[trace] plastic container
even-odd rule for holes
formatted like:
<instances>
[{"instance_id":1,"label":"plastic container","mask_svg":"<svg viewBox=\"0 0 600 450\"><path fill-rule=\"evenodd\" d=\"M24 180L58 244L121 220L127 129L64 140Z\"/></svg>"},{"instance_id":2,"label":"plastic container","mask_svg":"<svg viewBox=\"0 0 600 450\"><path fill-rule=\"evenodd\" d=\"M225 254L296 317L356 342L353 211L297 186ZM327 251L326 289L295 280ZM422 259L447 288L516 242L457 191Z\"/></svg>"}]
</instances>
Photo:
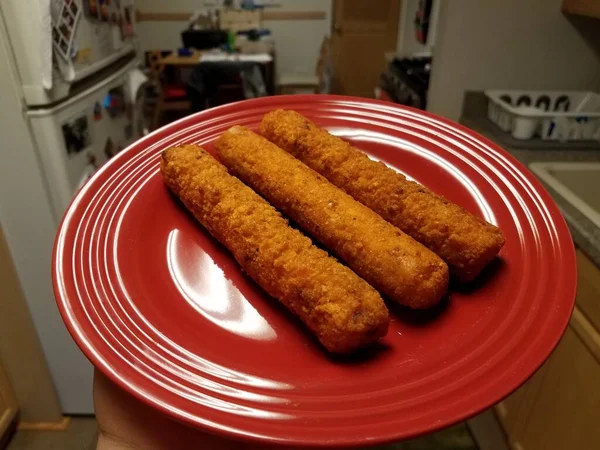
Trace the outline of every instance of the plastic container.
<instances>
[{"instance_id":1,"label":"plastic container","mask_svg":"<svg viewBox=\"0 0 600 450\"><path fill-rule=\"evenodd\" d=\"M516 91L488 90L484 92L488 99L488 118L506 132L511 133L514 138L525 140L538 136L546 140L600 140L600 95L592 92L578 91Z\"/></svg>"}]
</instances>

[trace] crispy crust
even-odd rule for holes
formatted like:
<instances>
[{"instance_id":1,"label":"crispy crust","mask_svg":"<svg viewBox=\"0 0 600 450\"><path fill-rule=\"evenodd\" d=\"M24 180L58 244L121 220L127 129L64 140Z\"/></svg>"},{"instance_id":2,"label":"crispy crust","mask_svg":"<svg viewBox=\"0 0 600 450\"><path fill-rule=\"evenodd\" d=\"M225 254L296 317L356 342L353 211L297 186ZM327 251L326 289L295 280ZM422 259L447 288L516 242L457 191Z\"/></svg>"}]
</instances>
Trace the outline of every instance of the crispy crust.
<instances>
[{"instance_id":1,"label":"crispy crust","mask_svg":"<svg viewBox=\"0 0 600 450\"><path fill-rule=\"evenodd\" d=\"M400 304L414 308L427 308L437 304L447 291L448 283L448 269L446 264L432 252L384 220L368 208L356 201L308 167L266 139L241 126L236 126L224 133L215 144L219 157L231 172L257 191L348 264L354 271L379 290Z\"/></svg>"},{"instance_id":2,"label":"crispy crust","mask_svg":"<svg viewBox=\"0 0 600 450\"><path fill-rule=\"evenodd\" d=\"M353 272L313 245L310 239L288 225L286 220L270 205L256 193L228 173L222 165L200 147L191 145L163 151L161 169L164 181L205 228L231 252L244 271L272 296L278 299L303 321L329 351L337 353L347 353L378 340L386 334L389 320L387 310L379 294Z\"/></svg>"},{"instance_id":3,"label":"crispy crust","mask_svg":"<svg viewBox=\"0 0 600 450\"><path fill-rule=\"evenodd\" d=\"M434 193L417 183L410 181L381 162L372 161L362 152L341 139L330 134L296 112L277 110L266 114L260 126L260 132L267 138L302 161L334 184L433 251L447 262L453 275L465 282L475 278L488 263L497 255L504 243L504 237L498 228L473 215L461 207Z\"/></svg>"}]
</instances>

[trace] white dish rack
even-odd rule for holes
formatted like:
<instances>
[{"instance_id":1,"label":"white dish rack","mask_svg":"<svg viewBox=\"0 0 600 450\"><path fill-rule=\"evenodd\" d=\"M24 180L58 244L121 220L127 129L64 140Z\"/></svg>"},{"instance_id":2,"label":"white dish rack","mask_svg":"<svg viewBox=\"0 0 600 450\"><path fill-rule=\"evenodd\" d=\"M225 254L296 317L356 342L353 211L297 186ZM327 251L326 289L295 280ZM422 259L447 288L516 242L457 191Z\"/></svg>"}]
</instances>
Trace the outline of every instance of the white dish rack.
<instances>
[{"instance_id":1,"label":"white dish rack","mask_svg":"<svg viewBox=\"0 0 600 450\"><path fill-rule=\"evenodd\" d=\"M578 140L600 140L600 95L593 92L577 91L530 91L508 90L486 90L485 94L488 99L488 118L504 131L511 133L514 138L526 140L538 136L542 139L547 140L571 141Z\"/></svg>"}]
</instances>

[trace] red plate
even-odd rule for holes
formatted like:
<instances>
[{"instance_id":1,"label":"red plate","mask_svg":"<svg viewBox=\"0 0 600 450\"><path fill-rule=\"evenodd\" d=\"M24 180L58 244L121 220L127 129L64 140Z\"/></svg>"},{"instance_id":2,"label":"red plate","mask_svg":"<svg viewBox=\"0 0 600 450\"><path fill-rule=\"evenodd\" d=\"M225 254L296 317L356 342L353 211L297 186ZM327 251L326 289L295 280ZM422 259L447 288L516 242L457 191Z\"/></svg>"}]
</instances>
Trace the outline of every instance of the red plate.
<instances>
[{"instance_id":1,"label":"red plate","mask_svg":"<svg viewBox=\"0 0 600 450\"><path fill-rule=\"evenodd\" d=\"M463 127L430 114L377 101L331 96L281 96L230 104L183 119L145 137L111 160L77 195L64 218L55 244L53 278L58 305L71 334L90 360L111 379L136 396L174 418L234 438L312 446L342 446L380 443L414 437L466 419L501 400L533 374L555 347L567 325L574 304L576 277L574 250L567 226L550 196L522 165L493 143ZM230 126L242 124L256 129L264 113L276 108L294 109L393 167L500 227L507 239L499 259L472 290L453 291L445 306L424 316L397 311L381 348L369 357L346 361L331 359L291 316L242 274L232 257L199 226L167 191L159 173L159 152L171 146L192 142L212 150L215 139Z\"/></svg>"}]
</instances>

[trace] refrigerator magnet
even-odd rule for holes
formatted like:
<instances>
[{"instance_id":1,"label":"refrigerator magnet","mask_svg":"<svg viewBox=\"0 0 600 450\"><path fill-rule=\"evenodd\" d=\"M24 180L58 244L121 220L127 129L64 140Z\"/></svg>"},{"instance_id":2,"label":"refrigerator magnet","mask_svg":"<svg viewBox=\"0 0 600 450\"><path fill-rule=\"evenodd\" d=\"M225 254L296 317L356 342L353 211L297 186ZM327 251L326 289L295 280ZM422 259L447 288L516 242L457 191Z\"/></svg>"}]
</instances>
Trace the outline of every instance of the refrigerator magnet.
<instances>
[{"instance_id":1,"label":"refrigerator magnet","mask_svg":"<svg viewBox=\"0 0 600 450\"><path fill-rule=\"evenodd\" d=\"M105 144L104 149L104 153L107 159L107 160L112 158L116 153L114 144L111 138L108 138Z\"/></svg>"},{"instance_id":2,"label":"refrigerator magnet","mask_svg":"<svg viewBox=\"0 0 600 450\"><path fill-rule=\"evenodd\" d=\"M119 25L120 7L120 1L114 0L113 0L108 3L108 11L110 23L113 25Z\"/></svg>"},{"instance_id":3,"label":"refrigerator magnet","mask_svg":"<svg viewBox=\"0 0 600 450\"><path fill-rule=\"evenodd\" d=\"M121 0L121 30L123 38L132 37L135 33L134 25L135 13L135 6L131 0Z\"/></svg>"},{"instance_id":4,"label":"refrigerator magnet","mask_svg":"<svg viewBox=\"0 0 600 450\"><path fill-rule=\"evenodd\" d=\"M93 117L95 121L98 121L102 119L102 107L100 103L101 102L96 102L94 106L93 113Z\"/></svg>"},{"instance_id":5,"label":"refrigerator magnet","mask_svg":"<svg viewBox=\"0 0 600 450\"><path fill-rule=\"evenodd\" d=\"M118 87L110 90L106 95L104 99L104 107L112 119L126 111L126 108L124 92L122 87Z\"/></svg>"},{"instance_id":6,"label":"refrigerator magnet","mask_svg":"<svg viewBox=\"0 0 600 450\"><path fill-rule=\"evenodd\" d=\"M94 18L98 18L98 0L83 0L83 4L85 13L87 17Z\"/></svg>"},{"instance_id":7,"label":"refrigerator magnet","mask_svg":"<svg viewBox=\"0 0 600 450\"><path fill-rule=\"evenodd\" d=\"M109 9L109 8L111 1L109 0L98 0L99 6L99 19L106 22L109 21L110 14Z\"/></svg>"},{"instance_id":8,"label":"refrigerator magnet","mask_svg":"<svg viewBox=\"0 0 600 450\"><path fill-rule=\"evenodd\" d=\"M92 58L92 49L88 47L89 48L84 48L79 50L76 55L75 62L79 64L85 64L90 62Z\"/></svg>"},{"instance_id":9,"label":"refrigerator magnet","mask_svg":"<svg viewBox=\"0 0 600 450\"><path fill-rule=\"evenodd\" d=\"M66 150L69 155L75 154L90 146L91 142L88 123L86 115L82 114L64 123L61 127Z\"/></svg>"}]
</instances>

